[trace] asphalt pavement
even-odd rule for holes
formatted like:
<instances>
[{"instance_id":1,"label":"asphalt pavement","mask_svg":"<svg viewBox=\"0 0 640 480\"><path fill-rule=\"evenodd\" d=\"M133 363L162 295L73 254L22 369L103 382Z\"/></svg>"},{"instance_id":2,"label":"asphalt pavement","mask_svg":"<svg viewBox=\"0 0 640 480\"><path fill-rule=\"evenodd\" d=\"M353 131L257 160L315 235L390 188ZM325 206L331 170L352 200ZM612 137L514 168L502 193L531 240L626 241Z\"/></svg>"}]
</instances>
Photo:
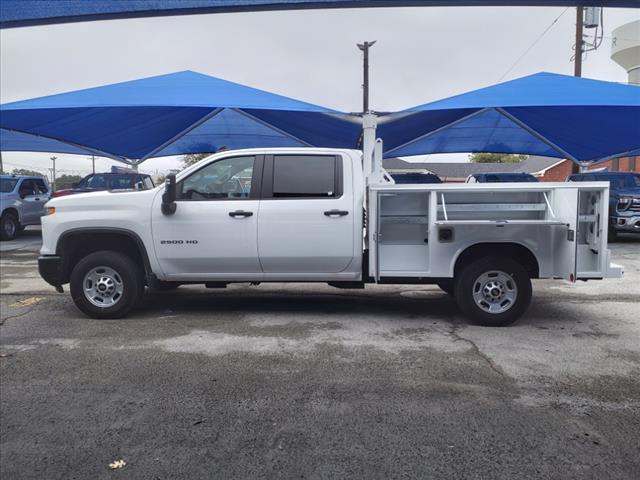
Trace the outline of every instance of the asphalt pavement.
<instances>
[{"instance_id":1,"label":"asphalt pavement","mask_svg":"<svg viewBox=\"0 0 640 480\"><path fill-rule=\"evenodd\" d=\"M58 294L37 278L34 268L38 244L33 233L10 249L2 247L0 287L0 479L60 478L219 479L283 478L632 479L640 478L640 242L627 238L613 245L613 261L626 265L626 279L568 285L562 282L534 281L534 303L523 319L512 327L495 329L466 325L451 297L431 286L373 286L353 291L308 284L236 285L222 291L185 286L172 293L149 294L129 320L92 320L81 316L67 294ZM120 469L108 466L119 459Z\"/></svg>"}]
</instances>

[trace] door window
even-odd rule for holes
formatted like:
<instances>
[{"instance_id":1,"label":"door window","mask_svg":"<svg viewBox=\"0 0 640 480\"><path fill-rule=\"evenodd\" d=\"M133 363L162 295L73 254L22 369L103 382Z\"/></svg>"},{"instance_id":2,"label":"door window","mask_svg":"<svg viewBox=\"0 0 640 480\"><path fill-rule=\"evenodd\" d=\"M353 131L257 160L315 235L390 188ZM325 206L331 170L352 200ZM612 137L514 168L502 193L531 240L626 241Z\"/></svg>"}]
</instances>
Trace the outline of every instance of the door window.
<instances>
[{"instance_id":1,"label":"door window","mask_svg":"<svg viewBox=\"0 0 640 480\"><path fill-rule=\"evenodd\" d=\"M20 186L19 193L22 197L33 195L35 194L34 187L32 180L26 179L28 180L24 180Z\"/></svg>"},{"instance_id":2,"label":"door window","mask_svg":"<svg viewBox=\"0 0 640 480\"><path fill-rule=\"evenodd\" d=\"M178 184L178 198L184 200L194 200L243 199L250 198L255 157L249 156L247 157L235 157L223 159L210 164L196 171Z\"/></svg>"},{"instance_id":3,"label":"door window","mask_svg":"<svg viewBox=\"0 0 640 480\"><path fill-rule=\"evenodd\" d=\"M335 198L341 196L341 181L339 177L339 159L334 156L288 155L275 155L273 161L273 197L278 198Z\"/></svg>"}]
</instances>

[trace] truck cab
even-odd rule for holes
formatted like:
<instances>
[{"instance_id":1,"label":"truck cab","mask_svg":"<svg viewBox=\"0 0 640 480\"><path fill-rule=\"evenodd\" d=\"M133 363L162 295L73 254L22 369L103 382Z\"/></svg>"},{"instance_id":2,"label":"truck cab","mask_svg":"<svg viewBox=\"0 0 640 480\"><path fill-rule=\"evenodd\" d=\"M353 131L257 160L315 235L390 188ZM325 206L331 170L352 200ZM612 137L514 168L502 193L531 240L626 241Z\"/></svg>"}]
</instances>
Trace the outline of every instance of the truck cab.
<instances>
[{"instance_id":1,"label":"truck cab","mask_svg":"<svg viewBox=\"0 0 640 480\"><path fill-rule=\"evenodd\" d=\"M339 288L364 288L367 283L435 284L453 296L469 319L484 325L507 325L523 315L531 298L531 279L554 278L575 281L622 275L622 267L610 264L602 218L606 217L607 184L531 184L505 183L500 186L477 184L397 184L384 172L377 183L364 174L363 152L353 150L308 148L279 148L226 151L210 156L175 176L169 175L166 184L147 191L107 191L55 198L48 205L49 215L43 219L43 243L39 265L41 276L59 291L69 282L73 301L87 315L99 318L125 317L137 303L146 288L169 289L185 284L199 284L218 289L235 282L323 282Z\"/></svg>"}]
</instances>

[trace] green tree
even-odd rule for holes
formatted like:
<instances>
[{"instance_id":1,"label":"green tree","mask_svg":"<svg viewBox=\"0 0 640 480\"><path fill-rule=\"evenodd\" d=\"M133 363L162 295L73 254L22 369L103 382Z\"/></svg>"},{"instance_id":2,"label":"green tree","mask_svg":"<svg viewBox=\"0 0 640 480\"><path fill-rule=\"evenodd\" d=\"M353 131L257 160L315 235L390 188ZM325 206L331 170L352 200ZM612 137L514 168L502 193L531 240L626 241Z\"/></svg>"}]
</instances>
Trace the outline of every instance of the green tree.
<instances>
[{"instance_id":1,"label":"green tree","mask_svg":"<svg viewBox=\"0 0 640 480\"><path fill-rule=\"evenodd\" d=\"M469 155L470 161L476 163L517 163L526 160L528 157L528 155L513 154L497 153L473 153Z\"/></svg>"},{"instance_id":2,"label":"green tree","mask_svg":"<svg viewBox=\"0 0 640 480\"><path fill-rule=\"evenodd\" d=\"M78 182L83 178L78 175L69 175L65 174L60 176L56 178L56 190L63 189L71 188L73 184Z\"/></svg>"},{"instance_id":3,"label":"green tree","mask_svg":"<svg viewBox=\"0 0 640 480\"><path fill-rule=\"evenodd\" d=\"M188 154L182 157L181 161L182 169L184 169L190 166L211 155L213 153L191 153L193 154Z\"/></svg>"},{"instance_id":4,"label":"green tree","mask_svg":"<svg viewBox=\"0 0 640 480\"><path fill-rule=\"evenodd\" d=\"M36 176L45 176L42 172L34 170L27 169L21 168L14 168L11 173L11 174L15 175Z\"/></svg>"}]
</instances>

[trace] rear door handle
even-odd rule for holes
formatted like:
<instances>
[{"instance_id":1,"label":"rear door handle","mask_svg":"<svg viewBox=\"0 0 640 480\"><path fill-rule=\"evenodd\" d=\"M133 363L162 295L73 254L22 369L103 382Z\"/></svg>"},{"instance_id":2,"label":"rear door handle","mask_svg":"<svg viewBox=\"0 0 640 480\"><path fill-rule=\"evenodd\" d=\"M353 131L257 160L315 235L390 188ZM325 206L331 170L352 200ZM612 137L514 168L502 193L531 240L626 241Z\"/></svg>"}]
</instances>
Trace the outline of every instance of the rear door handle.
<instances>
[{"instance_id":1,"label":"rear door handle","mask_svg":"<svg viewBox=\"0 0 640 480\"><path fill-rule=\"evenodd\" d=\"M229 216L234 217L251 217L253 214L253 212L240 210L236 210L236 211L229 212Z\"/></svg>"},{"instance_id":2,"label":"rear door handle","mask_svg":"<svg viewBox=\"0 0 640 480\"><path fill-rule=\"evenodd\" d=\"M334 216L344 216L348 215L349 212L344 210L340 210L334 209L332 210L326 211L325 210L324 215L329 217Z\"/></svg>"}]
</instances>

